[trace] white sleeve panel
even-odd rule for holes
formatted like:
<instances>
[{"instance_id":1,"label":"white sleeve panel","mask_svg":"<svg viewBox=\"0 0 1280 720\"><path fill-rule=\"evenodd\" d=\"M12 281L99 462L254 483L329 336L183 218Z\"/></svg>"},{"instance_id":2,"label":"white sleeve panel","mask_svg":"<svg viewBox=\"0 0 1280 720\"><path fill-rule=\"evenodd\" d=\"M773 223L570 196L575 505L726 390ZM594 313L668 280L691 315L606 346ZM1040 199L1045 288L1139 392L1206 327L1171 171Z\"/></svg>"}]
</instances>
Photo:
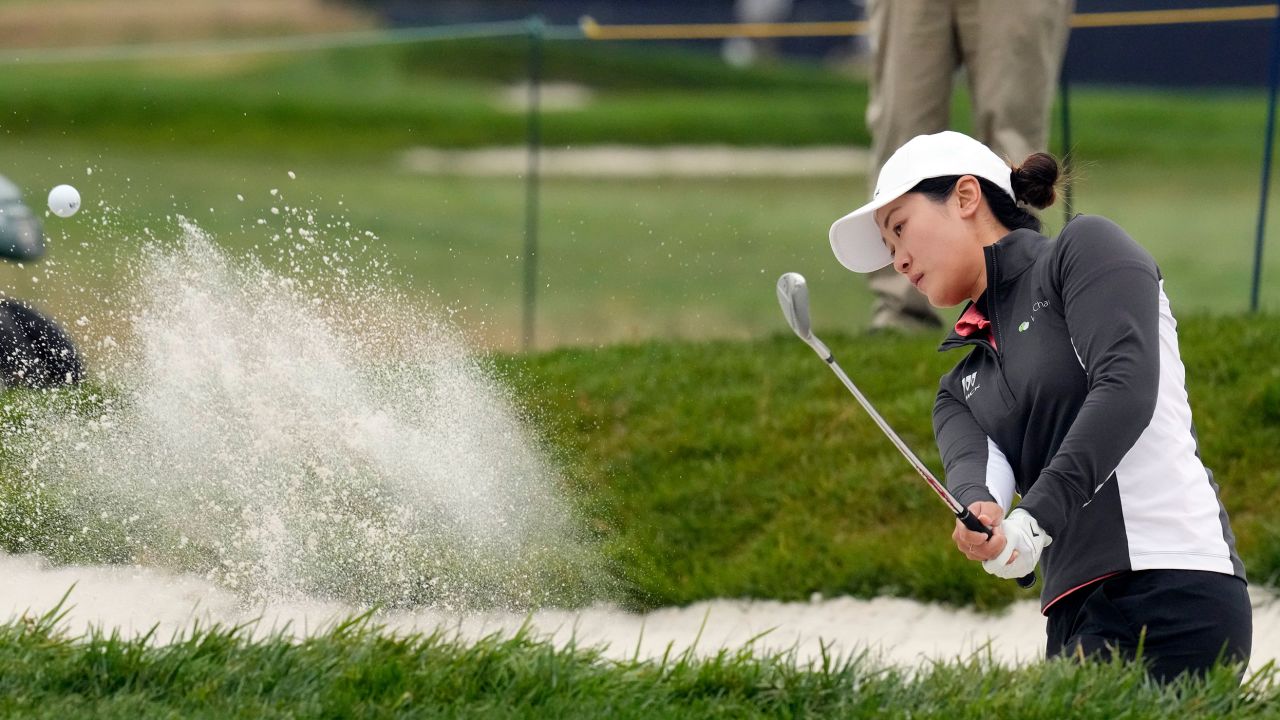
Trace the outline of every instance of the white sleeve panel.
<instances>
[{"instance_id":1,"label":"white sleeve panel","mask_svg":"<svg viewBox=\"0 0 1280 720\"><path fill-rule=\"evenodd\" d=\"M1131 565L1134 570L1165 568L1199 570L1233 574L1232 549L1225 540L1229 530L1223 525L1220 502L1198 454L1196 440L1192 433L1192 414L1185 386L1185 368L1180 358L1176 326L1161 282L1160 299L1160 378L1158 400L1151 423L1122 459L1114 474L1119 490Z\"/></svg>"},{"instance_id":2,"label":"white sleeve panel","mask_svg":"<svg viewBox=\"0 0 1280 720\"><path fill-rule=\"evenodd\" d=\"M1013 470L1005 455L994 441L988 437L988 460L986 468L985 484L998 503L1007 514L1010 508L1015 491L1015 480Z\"/></svg>"}]
</instances>

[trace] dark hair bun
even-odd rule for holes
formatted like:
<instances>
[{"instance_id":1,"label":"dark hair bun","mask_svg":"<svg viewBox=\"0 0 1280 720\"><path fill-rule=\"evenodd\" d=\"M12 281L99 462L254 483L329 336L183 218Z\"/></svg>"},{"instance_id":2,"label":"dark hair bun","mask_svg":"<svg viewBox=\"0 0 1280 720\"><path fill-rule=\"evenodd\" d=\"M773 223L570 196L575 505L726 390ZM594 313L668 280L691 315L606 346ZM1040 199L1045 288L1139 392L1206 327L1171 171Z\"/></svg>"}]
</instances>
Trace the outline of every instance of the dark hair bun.
<instances>
[{"instance_id":1,"label":"dark hair bun","mask_svg":"<svg viewBox=\"0 0 1280 720\"><path fill-rule=\"evenodd\" d=\"M1011 182L1016 200L1041 210L1052 205L1056 197L1056 185L1060 177L1059 164L1050 154L1038 152L1027 157L1021 166L1012 168Z\"/></svg>"}]
</instances>

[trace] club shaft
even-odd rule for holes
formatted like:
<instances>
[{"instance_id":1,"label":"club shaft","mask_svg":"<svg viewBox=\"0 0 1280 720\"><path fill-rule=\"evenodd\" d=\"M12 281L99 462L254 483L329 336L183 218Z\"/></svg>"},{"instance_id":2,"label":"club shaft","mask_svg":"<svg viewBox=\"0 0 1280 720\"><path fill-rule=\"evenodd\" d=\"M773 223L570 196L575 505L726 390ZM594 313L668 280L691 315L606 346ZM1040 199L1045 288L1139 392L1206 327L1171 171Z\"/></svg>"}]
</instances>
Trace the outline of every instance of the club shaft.
<instances>
[{"instance_id":1,"label":"club shaft","mask_svg":"<svg viewBox=\"0 0 1280 720\"><path fill-rule=\"evenodd\" d=\"M822 345L822 349L819 353L833 371L877 425L926 482L962 523L972 531L986 533L990 538L992 531L960 504L933 475L923 463L879 414L837 363L831 353ZM1024 589L1032 587L1035 582L1034 570L1027 575L1017 579L1017 584Z\"/></svg>"},{"instance_id":2,"label":"club shaft","mask_svg":"<svg viewBox=\"0 0 1280 720\"><path fill-rule=\"evenodd\" d=\"M965 509L945 488L875 409L846 374L832 356L828 355L826 359L827 364L852 394L877 425L944 503L958 516L963 514Z\"/></svg>"},{"instance_id":3,"label":"club shaft","mask_svg":"<svg viewBox=\"0 0 1280 720\"><path fill-rule=\"evenodd\" d=\"M778 300L791 329L823 359L882 431L953 514L959 522L971 531L984 533L988 538L994 537L993 530L955 499L881 416L836 362L829 348L811 332L807 288L801 275L789 272L780 277L776 287ZM1018 584L1024 588L1031 587L1035 581L1034 571L1018 579Z\"/></svg>"}]
</instances>

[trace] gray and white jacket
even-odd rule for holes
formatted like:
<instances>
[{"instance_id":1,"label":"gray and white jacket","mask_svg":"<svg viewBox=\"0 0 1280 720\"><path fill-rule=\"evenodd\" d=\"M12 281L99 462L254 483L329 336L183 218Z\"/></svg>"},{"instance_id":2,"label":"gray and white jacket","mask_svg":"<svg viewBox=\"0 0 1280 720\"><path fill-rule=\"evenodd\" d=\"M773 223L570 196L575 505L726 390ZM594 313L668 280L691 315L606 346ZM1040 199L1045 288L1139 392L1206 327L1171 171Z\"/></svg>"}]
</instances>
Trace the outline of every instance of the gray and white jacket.
<instances>
[{"instance_id":1,"label":"gray and white jacket","mask_svg":"<svg viewBox=\"0 0 1280 720\"><path fill-rule=\"evenodd\" d=\"M1042 555L1042 611L1074 590L1117 572L1155 568L1202 570L1246 577L1212 473L1200 462L1174 320L1155 260L1116 224L1098 216L1076 216L1053 241L1029 229L1016 230L985 250L988 288L977 304L995 340L952 332L940 348L972 347L972 351L942 378L934 410L935 437L945 466L948 488L963 505L995 500L1008 511L1015 495L1054 540Z\"/></svg>"}]
</instances>

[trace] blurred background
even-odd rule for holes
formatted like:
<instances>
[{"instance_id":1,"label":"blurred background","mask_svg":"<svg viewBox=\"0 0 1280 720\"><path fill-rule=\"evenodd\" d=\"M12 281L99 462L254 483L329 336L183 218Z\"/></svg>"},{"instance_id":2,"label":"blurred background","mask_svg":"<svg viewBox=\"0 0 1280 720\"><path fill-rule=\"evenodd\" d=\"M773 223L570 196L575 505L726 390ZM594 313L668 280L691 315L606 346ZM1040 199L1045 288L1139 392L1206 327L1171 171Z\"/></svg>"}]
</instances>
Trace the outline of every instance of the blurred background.
<instances>
[{"instance_id":1,"label":"blurred background","mask_svg":"<svg viewBox=\"0 0 1280 720\"><path fill-rule=\"evenodd\" d=\"M267 265L289 263L285 255L262 252L268 240L307 224L389 263L406 299L446 310L477 347L498 350L584 346L658 338L742 338L784 332L772 285L783 271L802 271L813 288L817 328L857 332L867 325L871 299L865 283L836 264L825 238L829 223L868 197L867 43L852 32L820 32L863 19L864 7L848 0L798 0L752 11L734 0L632 2L591 0L0 0L0 174L14 182L43 225L48 251L40 261L0 263L0 289L47 312L90 350L110 328L76 320L100 315L144 242L178 235L178 216L188 218L234 252L259 254ZM1104 23L1072 30L1050 147L1073 161L1072 209L1113 217L1160 261L1176 313L1242 314L1250 309L1260 205L1275 4L1250 2L1079 0L1077 15L1210 8L1260 11L1195 21ZM806 37L734 38L716 25L745 20L826 24ZM79 188L84 209L66 220L45 212L47 192L63 182ZM1259 307L1266 311L1280 302L1280 253L1263 254ZM952 112L956 129L970 127L963 81ZM1062 226L1064 207L1044 213L1050 231ZM632 28L635 39L600 39L617 27ZM1280 225L1273 211L1263 230L1274 238ZM691 24L702 27L701 39L680 38Z\"/></svg>"}]
</instances>

